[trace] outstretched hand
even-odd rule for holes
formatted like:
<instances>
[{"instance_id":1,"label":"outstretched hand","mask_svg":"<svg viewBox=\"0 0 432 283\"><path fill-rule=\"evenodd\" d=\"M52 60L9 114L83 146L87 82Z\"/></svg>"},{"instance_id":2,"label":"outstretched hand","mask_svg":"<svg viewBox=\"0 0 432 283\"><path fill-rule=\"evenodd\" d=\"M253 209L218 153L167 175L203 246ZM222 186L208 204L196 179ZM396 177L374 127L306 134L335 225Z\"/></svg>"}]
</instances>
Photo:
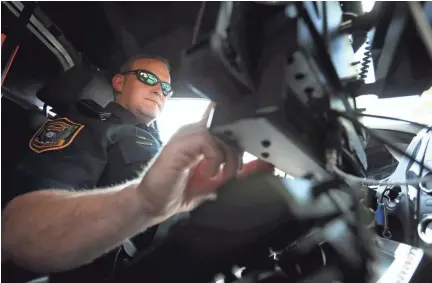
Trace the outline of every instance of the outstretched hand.
<instances>
[{"instance_id":1,"label":"outstretched hand","mask_svg":"<svg viewBox=\"0 0 432 283\"><path fill-rule=\"evenodd\" d=\"M263 161L257 160L242 166L242 154L211 135L207 128L207 123L215 105L211 103L205 112L201 121L184 126L177 131L150 165L138 187L139 194L148 213L151 213L164 218L183 211L188 211L194 208L204 200L214 197L218 188L233 177L243 177L257 171L274 171L273 166Z\"/></svg>"}]
</instances>

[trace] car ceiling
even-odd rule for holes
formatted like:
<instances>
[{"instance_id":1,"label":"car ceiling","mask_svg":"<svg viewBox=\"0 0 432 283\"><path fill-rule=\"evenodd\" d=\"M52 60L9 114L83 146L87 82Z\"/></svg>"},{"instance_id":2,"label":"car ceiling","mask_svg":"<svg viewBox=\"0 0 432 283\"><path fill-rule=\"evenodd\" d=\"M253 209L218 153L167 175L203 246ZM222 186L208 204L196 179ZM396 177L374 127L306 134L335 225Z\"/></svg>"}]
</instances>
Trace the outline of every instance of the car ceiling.
<instances>
[{"instance_id":1,"label":"car ceiling","mask_svg":"<svg viewBox=\"0 0 432 283\"><path fill-rule=\"evenodd\" d=\"M39 3L41 9L58 27L65 35L68 40L95 66L115 72L126 57L138 52L157 53L168 58L176 71L179 61L179 56L182 50L190 45L192 37L192 33L201 2L89 2L85 1L72 2L48 1ZM202 24L203 30L211 30L219 3L207 3L206 16Z\"/></svg>"},{"instance_id":2,"label":"car ceiling","mask_svg":"<svg viewBox=\"0 0 432 283\"><path fill-rule=\"evenodd\" d=\"M175 92L174 97L198 97L189 91L179 80L180 57L183 50L191 45L193 30L202 2L104 2L82 1L73 2L53 1L40 1L37 6L43 13L65 37L82 59L84 63L88 63L100 69L103 74L110 79L127 57L140 52L154 54L165 57L169 60ZM27 31L29 36L22 41L13 65L2 88L16 95L23 97L32 104L38 105L40 102L35 95L38 89L53 78L53 73L62 72L54 58L48 58L46 47L38 46L34 36ZM200 38L213 28L220 2L206 2L205 11L201 26ZM13 29L14 16L2 4L2 32L7 33ZM51 28L51 33L56 34L56 29Z\"/></svg>"},{"instance_id":3,"label":"car ceiling","mask_svg":"<svg viewBox=\"0 0 432 283\"><path fill-rule=\"evenodd\" d=\"M124 58L139 51L158 53L163 56L168 57L176 69L180 52L191 44L192 36L198 13L203 3L199 1L193 2L159 2L103 1L99 2L87 1L66 2L60 1L42 1L38 4L43 11L62 31L68 40L94 64L101 68L109 69L115 71ZM205 9L201 24L201 35L205 34L213 28L220 4L219 2L205 2ZM359 9L361 2L341 2L346 6Z\"/></svg>"},{"instance_id":4,"label":"car ceiling","mask_svg":"<svg viewBox=\"0 0 432 283\"><path fill-rule=\"evenodd\" d=\"M196 97L196 94L192 94L181 81L180 70L181 52L191 45L192 36L198 13L201 7L205 3L205 10L200 31L199 38L203 38L214 26L220 2L133 2L125 1L120 2L98 1L41 1L37 3L43 12L58 28L81 55L85 61L99 68L109 77L117 71L122 62L128 57L138 52L155 53L169 59L172 69L173 84L175 89L174 97ZM30 72L36 76L41 72L52 73L55 68L49 69L48 59L42 63L38 62L38 69ZM345 6L358 9L359 3L341 2ZM31 52L25 56L31 60L36 51ZM39 87L42 83L31 83ZM5 27L2 19L2 31ZM3 6L2 13L2 18L5 10ZM28 61L23 60L22 66ZM16 88L22 87L15 83ZM16 78L7 79L17 81ZM14 69L20 69L16 65ZM26 47L22 46L23 52ZM45 79L44 84L49 80Z\"/></svg>"}]
</instances>

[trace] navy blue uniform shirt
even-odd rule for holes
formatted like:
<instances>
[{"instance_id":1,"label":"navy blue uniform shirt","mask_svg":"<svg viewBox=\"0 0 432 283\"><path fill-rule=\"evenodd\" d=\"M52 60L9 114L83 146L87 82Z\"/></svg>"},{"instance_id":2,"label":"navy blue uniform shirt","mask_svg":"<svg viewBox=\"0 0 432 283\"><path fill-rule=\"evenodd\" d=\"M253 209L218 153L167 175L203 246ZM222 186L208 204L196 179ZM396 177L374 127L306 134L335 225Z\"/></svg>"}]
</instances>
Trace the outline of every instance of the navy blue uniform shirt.
<instances>
[{"instance_id":1,"label":"navy blue uniform shirt","mask_svg":"<svg viewBox=\"0 0 432 283\"><path fill-rule=\"evenodd\" d=\"M49 120L37 131L29 143L30 153L26 159L18 165L14 173L15 187L12 194L8 195L6 202L18 195L41 189L51 189L91 190L95 188L116 185L135 178L139 175L151 159L158 153L162 144L157 131L153 128L139 123L133 114L115 102L111 102L103 109L104 115L88 115L94 112L74 110L63 117L59 116ZM91 280L88 282L101 282L111 273L115 256L117 249L107 255L103 256L91 264L63 274L53 275L50 282L78 282L75 280ZM138 248L144 248L150 244L156 228L155 226L132 240Z\"/></svg>"}]
</instances>

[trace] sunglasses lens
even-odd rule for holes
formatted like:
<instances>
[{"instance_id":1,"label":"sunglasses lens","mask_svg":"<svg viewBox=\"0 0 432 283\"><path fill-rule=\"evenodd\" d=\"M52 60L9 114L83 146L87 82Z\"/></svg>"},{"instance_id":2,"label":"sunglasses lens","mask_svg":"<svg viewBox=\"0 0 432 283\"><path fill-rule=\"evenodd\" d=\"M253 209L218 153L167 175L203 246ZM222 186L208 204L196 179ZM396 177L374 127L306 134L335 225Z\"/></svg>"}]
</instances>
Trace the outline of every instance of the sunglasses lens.
<instances>
[{"instance_id":1,"label":"sunglasses lens","mask_svg":"<svg viewBox=\"0 0 432 283\"><path fill-rule=\"evenodd\" d=\"M159 80L156 76L151 73L142 70L138 72L138 79L142 82L150 86L154 86L159 83ZM160 82L161 84L162 90L165 96L169 96L171 95L173 91L172 86L168 83L164 82Z\"/></svg>"},{"instance_id":2,"label":"sunglasses lens","mask_svg":"<svg viewBox=\"0 0 432 283\"><path fill-rule=\"evenodd\" d=\"M161 82L162 89L163 93L167 96L171 94L173 90L172 89L171 85L165 82Z\"/></svg>"},{"instance_id":3,"label":"sunglasses lens","mask_svg":"<svg viewBox=\"0 0 432 283\"><path fill-rule=\"evenodd\" d=\"M140 81L141 81L151 86L157 85L158 81L157 77L152 74L148 73L144 71L141 71L138 73L139 77Z\"/></svg>"}]
</instances>

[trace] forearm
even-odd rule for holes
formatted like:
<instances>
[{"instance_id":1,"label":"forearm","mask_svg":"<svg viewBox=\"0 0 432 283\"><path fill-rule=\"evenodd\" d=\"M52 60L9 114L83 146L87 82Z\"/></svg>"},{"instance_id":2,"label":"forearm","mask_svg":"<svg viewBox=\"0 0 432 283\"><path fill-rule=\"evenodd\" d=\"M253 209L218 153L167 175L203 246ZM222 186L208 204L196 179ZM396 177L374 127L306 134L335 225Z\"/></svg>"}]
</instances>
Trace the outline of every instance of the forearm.
<instances>
[{"instance_id":1,"label":"forearm","mask_svg":"<svg viewBox=\"0 0 432 283\"><path fill-rule=\"evenodd\" d=\"M69 269L88 263L118 245L125 239L159 222L155 217L147 215L142 207L136 192L135 185L125 185L115 188L83 192L77 192L46 190L31 193L15 198L6 208L2 216L2 248L12 260L35 271L44 272L51 272Z\"/></svg>"}]
</instances>

